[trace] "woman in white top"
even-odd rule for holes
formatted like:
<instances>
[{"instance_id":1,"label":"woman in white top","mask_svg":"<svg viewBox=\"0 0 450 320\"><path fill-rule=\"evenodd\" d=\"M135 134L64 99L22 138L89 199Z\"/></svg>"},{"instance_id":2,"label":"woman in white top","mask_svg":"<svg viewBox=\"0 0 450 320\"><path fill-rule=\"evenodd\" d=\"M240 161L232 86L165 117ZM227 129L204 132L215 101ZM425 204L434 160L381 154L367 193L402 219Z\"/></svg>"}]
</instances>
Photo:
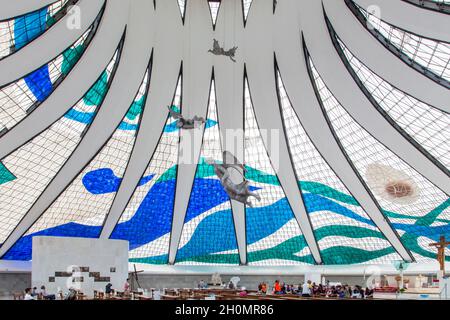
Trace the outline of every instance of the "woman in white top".
<instances>
[{"instance_id":1,"label":"woman in white top","mask_svg":"<svg viewBox=\"0 0 450 320\"><path fill-rule=\"evenodd\" d=\"M31 288L27 288L26 290L25 288L25 293L24 300L35 300L35 299L31 294Z\"/></svg>"}]
</instances>

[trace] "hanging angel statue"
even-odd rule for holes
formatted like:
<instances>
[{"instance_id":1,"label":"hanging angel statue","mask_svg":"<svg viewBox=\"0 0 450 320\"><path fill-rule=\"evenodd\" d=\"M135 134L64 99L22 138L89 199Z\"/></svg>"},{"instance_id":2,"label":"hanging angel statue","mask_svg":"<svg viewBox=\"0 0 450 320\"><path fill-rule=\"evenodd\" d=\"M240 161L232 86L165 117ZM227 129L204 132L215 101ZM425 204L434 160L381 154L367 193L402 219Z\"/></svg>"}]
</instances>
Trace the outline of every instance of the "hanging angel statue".
<instances>
[{"instance_id":1,"label":"hanging angel statue","mask_svg":"<svg viewBox=\"0 0 450 320\"><path fill-rule=\"evenodd\" d=\"M192 129L196 128L200 125L204 124L206 122L205 118L201 117L195 116L191 119L185 119L181 113L174 110L173 111L173 107L169 106L168 107L171 117L177 120L177 127L181 129Z\"/></svg>"},{"instance_id":2,"label":"hanging angel statue","mask_svg":"<svg viewBox=\"0 0 450 320\"><path fill-rule=\"evenodd\" d=\"M235 58L236 52L238 48L236 46L228 50L226 50L222 47L220 45L218 41L219 40L213 39L213 49L208 50L208 52L214 54L214 55L223 56L229 57L231 61L236 62Z\"/></svg>"},{"instance_id":3,"label":"hanging angel statue","mask_svg":"<svg viewBox=\"0 0 450 320\"><path fill-rule=\"evenodd\" d=\"M261 201L261 197L257 194L253 192L251 192L249 188L250 182L246 180L243 174L245 171L245 167L241 164L239 162L234 155L227 151L223 152L223 163L219 163L208 158L207 163L213 166L216 174L220 180L222 185L229 196L231 200L232 199L245 204L249 206L249 207L253 207L252 203L249 200L250 197L254 197L259 201ZM241 173L243 180L241 183L237 184L232 181L229 169L234 169Z\"/></svg>"}]
</instances>

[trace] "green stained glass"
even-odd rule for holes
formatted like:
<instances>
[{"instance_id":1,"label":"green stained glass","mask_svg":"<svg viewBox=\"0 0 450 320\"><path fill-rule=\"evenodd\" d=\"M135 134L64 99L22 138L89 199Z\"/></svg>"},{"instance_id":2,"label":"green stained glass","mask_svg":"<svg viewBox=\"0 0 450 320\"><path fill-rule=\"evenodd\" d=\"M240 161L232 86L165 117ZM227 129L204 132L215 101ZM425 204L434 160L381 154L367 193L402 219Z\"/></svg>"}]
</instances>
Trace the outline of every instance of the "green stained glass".
<instances>
[{"instance_id":1,"label":"green stained glass","mask_svg":"<svg viewBox=\"0 0 450 320\"><path fill-rule=\"evenodd\" d=\"M0 185L7 183L16 179L16 178L0 161Z\"/></svg>"},{"instance_id":2,"label":"green stained glass","mask_svg":"<svg viewBox=\"0 0 450 320\"><path fill-rule=\"evenodd\" d=\"M108 89L108 76L107 72L103 72L103 73L100 78L95 84L88 92L83 99L84 103L89 106L93 106L100 105L105 97Z\"/></svg>"},{"instance_id":3,"label":"green stained glass","mask_svg":"<svg viewBox=\"0 0 450 320\"><path fill-rule=\"evenodd\" d=\"M79 60L84 51L85 47L81 44L74 48L70 48L63 53L63 62L61 68L61 72L66 76L67 76L73 67Z\"/></svg>"},{"instance_id":4,"label":"green stained glass","mask_svg":"<svg viewBox=\"0 0 450 320\"><path fill-rule=\"evenodd\" d=\"M146 100L144 95L142 98L137 101L134 102L131 107L126 116L126 118L133 121L142 113L145 102Z\"/></svg>"}]
</instances>

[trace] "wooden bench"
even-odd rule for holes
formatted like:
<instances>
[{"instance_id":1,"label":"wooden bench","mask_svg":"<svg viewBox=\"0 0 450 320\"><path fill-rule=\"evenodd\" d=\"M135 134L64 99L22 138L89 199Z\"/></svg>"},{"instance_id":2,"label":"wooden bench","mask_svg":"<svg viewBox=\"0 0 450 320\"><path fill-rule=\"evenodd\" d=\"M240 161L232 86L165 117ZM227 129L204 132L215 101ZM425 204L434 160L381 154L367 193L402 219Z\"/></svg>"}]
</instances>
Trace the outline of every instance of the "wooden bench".
<instances>
[{"instance_id":1,"label":"wooden bench","mask_svg":"<svg viewBox=\"0 0 450 320\"><path fill-rule=\"evenodd\" d=\"M14 300L24 300L24 293L22 292L15 292L17 293L13 293L13 296Z\"/></svg>"}]
</instances>

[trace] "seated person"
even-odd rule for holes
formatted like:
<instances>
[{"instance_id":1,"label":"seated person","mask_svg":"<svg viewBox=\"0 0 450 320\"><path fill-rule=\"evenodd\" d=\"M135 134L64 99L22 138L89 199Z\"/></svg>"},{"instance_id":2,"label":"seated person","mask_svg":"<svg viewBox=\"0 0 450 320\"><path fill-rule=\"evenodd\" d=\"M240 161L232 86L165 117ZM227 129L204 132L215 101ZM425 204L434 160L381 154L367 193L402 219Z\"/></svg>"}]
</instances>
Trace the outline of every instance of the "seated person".
<instances>
[{"instance_id":1,"label":"seated person","mask_svg":"<svg viewBox=\"0 0 450 320\"><path fill-rule=\"evenodd\" d=\"M35 300L35 297L32 296L32 290L31 288L27 288L26 287L25 292L24 300L30 301L31 300Z\"/></svg>"},{"instance_id":2,"label":"seated person","mask_svg":"<svg viewBox=\"0 0 450 320\"><path fill-rule=\"evenodd\" d=\"M367 299L373 298L374 290L367 287L365 291L366 300Z\"/></svg>"},{"instance_id":3,"label":"seated person","mask_svg":"<svg viewBox=\"0 0 450 320\"><path fill-rule=\"evenodd\" d=\"M319 284L317 291L318 295L321 296L325 296L325 292L326 294L324 286L321 284Z\"/></svg>"},{"instance_id":4,"label":"seated person","mask_svg":"<svg viewBox=\"0 0 450 320\"><path fill-rule=\"evenodd\" d=\"M56 296L53 294L47 294L46 289L46 288L43 284L40 289L40 293L39 293L41 297L45 300L56 300Z\"/></svg>"},{"instance_id":5,"label":"seated person","mask_svg":"<svg viewBox=\"0 0 450 320\"><path fill-rule=\"evenodd\" d=\"M109 283L105 286L105 294L107 295L111 295L113 292L112 285L113 284Z\"/></svg>"},{"instance_id":6,"label":"seated person","mask_svg":"<svg viewBox=\"0 0 450 320\"><path fill-rule=\"evenodd\" d=\"M355 287L352 291L352 298L361 298L361 296L360 291L358 287Z\"/></svg>"},{"instance_id":7,"label":"seated person","mask_svg":"<svg viewBox=\"0 0 450 320\"><path fill-rule=\"evenodd\" d=\"M280 290L281 294L286 294L286 289L287 291L286 286L284 282L282 283L281 284L281 292Z\"/></svg>"},{"instance_id":8,"label":"seated person","mask_svg":"<svg viewBox=\"0 0 450 320\"><path fill-rule=\"evenodd\" d=\"M37 287L33 287L31 291L31 296L36 297L39 295L37 291Z\"/></svg>"},{"instance_id":9,"label":"seated person","mask_svg":"<svg viewBox=\"0 0 450 320\"><path fill-rule=\"evenodd\" d=\"M286 288L285 293L287 294L291 294L292 292L292 286L291 285L287 285Z\"/></svg>"},{"instance_id":10,"label":"seated person","mask_svg":"<svg viewBox=\"0 0 450 320\"><path fill-rule=\"evenodd\" d=\"M261 291L264 295L267 294L267 285L266 283L262 283L261 287Z\"/></svg>"},{"instance_id":11,"label":"seated person","mask_svg":"<svg viewBox=\"0 0 450 320\"><path fill-rule=\"evenodd\" d=\"M282 290L279 280L276 280L274 284L273 290L274 288L274 294L279 294L283 293L280 291Z\"/></svg>"},{"instance_id":12,"label":"seated person","mask_svg":"<svg viewBox=\"0 0 450 320\"><path fill-rule=\"evenodd\" d=\"M248 295L248 292L245 290L244 290L240 292L239 295L240 297L244 297Z\"/></svg>"},{"instance_id":13,"label":"seated person","mask_svg":"<svg viewBox=\"0 0 450 320\"><path fill-rule=\"evenodd\" d=\"M203 280L201 280L198 285L198 288L201 289L206 289L207 287L207 285L205 281Z\"/></svg>"},{"instance_id":14,"label":"seated person","mask_svg":"<svg viewBox=\"0 0 450 320\"><path fill-rule=\"evenodd\" d=\"M70 288L69 291L65 297L64 300L76 300L77 291L73 288Z\"/></svg>"}]
</instances>

